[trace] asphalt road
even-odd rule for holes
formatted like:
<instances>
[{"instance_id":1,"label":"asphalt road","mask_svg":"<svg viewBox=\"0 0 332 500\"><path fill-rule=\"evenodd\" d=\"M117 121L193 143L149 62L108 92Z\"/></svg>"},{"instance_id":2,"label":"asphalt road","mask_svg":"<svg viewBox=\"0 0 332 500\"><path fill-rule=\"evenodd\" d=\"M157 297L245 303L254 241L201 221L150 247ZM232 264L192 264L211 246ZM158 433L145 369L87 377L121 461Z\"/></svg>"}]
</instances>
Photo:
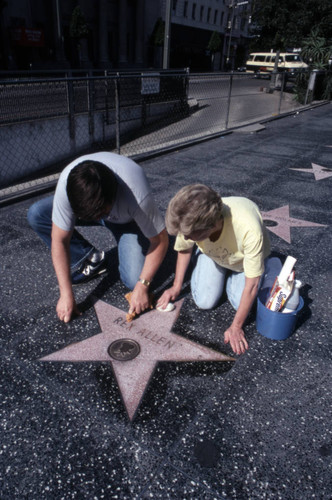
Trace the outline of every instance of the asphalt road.
<instances>
[{"instance_id":1,"label":"asphalt road","mask_svg":"<svg viewBox=\"0 0 332 500\"><path fill-rule=\"evenodd\" d=\"M252 76L242 75L236 75L233 79L231 94L229 88L229 77L224 75L209 75L205 77L197 76L190 78L188 95L190 106L190 113L184 116L172 115L163 120L161 119L148 130L142 130L140 135L124 144L122 140L121 153L126 154L137 154L182 143L186 141L198 139L213 134L218 134L229 128L247 124L257 121L271 118L281 113L299 109L299 105L294 99L292 93L276 91L271 94L267 92L269 85L269 80L257 79Z\"/></svg>"}]
</instances>

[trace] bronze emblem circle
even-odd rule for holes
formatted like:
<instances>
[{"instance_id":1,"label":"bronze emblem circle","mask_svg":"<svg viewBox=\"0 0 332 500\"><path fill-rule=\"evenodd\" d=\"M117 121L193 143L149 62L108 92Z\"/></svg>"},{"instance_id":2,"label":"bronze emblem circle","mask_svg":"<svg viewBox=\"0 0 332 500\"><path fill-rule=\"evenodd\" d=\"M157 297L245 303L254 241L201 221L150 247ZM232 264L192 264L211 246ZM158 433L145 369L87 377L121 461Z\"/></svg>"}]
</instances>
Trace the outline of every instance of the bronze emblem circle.
<instances>
[{"instance_id":1,"label":"bronze emblem circle","mask_svg":"<svg viewBox=\"0 0 332 500\"><path fill-rule=\"evenodd\" d=\"M110 357L118 361L128 361L133 359L139 355L140 351L140 345L135 340L129 339L123 338L125 339L119 339L111 343L108 348L108 353Z\"/></svg>"}]
</instances>

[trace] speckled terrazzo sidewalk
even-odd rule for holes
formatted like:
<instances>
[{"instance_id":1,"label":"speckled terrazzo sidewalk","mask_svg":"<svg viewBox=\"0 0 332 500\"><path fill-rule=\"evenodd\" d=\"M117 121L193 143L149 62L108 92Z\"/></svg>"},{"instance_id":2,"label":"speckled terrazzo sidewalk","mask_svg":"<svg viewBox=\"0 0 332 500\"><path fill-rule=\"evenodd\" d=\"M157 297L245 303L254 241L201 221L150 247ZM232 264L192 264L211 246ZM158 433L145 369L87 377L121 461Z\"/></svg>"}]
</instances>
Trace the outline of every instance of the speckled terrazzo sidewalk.
<instances>
[{"instance_id":1,"label":"speckled terrazzo sidewalk","mask_svg":"<svg viewBox=\"0 0 332 500\"><path fill-rule=\"evenodd\" d=\"M48 251L27 224L26 213L34 198L0 208L1 268L0 339L1 345L1 409L0 500L83 499L267 499L330 500L332 496L332 408L331 268L332 105L326 105L267 123L258 133L235 133L143 162L143 166L163 214L170 198L183 185L194 182L208 184L225 196L234 195L247 196L258 204L269 227L273 252L283 260L288 254L297 258L297 277L304 283L301 290L304 306L294 334L285 341L273 341L262 336L256 331L254 313L247 319L246 334L251 349L233 362L204 361L192 362L162 361L156 366L134 418L129 419L109 361L39 361L44 357L100 333L101 329L94 306L95 298L126 312L125 288L113 273L74 289L84 315L66 325L56 319L57 284ZM229 346L223 344L223 332L231 322L233 313L230 304L224 303L211 312L197 310L186 287L183 292L184 301L172 332L207 348L233 356ZM85 227L84 232L96 246L109 251L111 261L115 259L114 244L107 231ZM168 283L175 256L171 247L154 285L157 292Z\"/></svg>"}]
</instances>

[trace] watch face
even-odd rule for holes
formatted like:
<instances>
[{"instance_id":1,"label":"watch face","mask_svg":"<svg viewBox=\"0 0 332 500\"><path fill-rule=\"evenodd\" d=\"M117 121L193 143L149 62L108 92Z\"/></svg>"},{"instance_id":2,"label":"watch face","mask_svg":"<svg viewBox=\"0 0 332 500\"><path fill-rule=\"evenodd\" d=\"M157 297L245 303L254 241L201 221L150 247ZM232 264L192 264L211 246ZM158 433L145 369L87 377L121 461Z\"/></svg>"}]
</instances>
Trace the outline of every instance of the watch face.
<instances>
[{"instance_id":1,"label":"watch face","mask_svg":"<svg viewBox=\"0 0 332 500\"><path fill-rule=\"evenodd\" d=\"M142 283L144 285L148 286L150 285L150 281L143 279L139 279L138 281Z\"/></svg>"}]
</instances>

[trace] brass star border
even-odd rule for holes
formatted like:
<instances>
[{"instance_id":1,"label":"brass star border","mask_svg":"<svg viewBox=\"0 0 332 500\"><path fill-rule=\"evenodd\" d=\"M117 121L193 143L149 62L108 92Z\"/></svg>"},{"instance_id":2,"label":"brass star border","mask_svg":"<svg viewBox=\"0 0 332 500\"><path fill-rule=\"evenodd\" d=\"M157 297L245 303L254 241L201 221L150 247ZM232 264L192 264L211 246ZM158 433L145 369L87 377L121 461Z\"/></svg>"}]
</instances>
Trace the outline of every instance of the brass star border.
<instances>
[{"instance_id":1,"label":"brass star border","mask_svg":"<svg viewBox=\"0 0 332 500\"><path fill-rule=\"evenodd\" d=\"M89 361L110 362L130 421L134 418L157 364L164 361L177 362L226 361L233 361L235 359L171 332L171 328L178 317L184 298L175 303L175 309L170 312L160 312L154 309L140 316L130 323L126 322L126 313L119 309L100 300L95 303L94 307L102 332L79 342L73 343L62 349L40 358L40 361L75 362L85 362ZM124 360L112 358L112 349L119 359L122 355ZM131 353L136 357L132 359L126 359ZM138 343L139 348L135 348Z\"/></svg>"}]
</instances>

